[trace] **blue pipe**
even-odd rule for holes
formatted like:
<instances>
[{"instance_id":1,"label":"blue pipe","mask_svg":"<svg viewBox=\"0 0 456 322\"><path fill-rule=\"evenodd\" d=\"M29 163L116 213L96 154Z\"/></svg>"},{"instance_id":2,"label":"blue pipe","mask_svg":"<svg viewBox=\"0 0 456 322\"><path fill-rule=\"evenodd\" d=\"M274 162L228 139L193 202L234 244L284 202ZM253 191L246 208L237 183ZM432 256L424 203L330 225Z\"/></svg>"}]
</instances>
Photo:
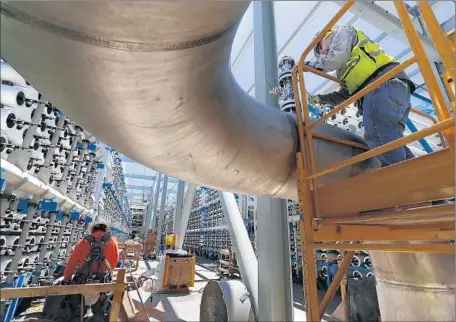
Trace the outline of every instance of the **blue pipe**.
<instances>
[{"instance_id":1,"label":"blue pipe","mask_svg":"<svg viewBox=\"0 0 456 322\"><path fill-rule=\"evenodd\" d=\"M425 139L420 139L419 141L422 146L427 153L432 153L433 151L432 149ZM414 124L410 119L407 119L406 124L406 125L412 133L417 132L418 130Z\"/></svg>"}]
</instances>

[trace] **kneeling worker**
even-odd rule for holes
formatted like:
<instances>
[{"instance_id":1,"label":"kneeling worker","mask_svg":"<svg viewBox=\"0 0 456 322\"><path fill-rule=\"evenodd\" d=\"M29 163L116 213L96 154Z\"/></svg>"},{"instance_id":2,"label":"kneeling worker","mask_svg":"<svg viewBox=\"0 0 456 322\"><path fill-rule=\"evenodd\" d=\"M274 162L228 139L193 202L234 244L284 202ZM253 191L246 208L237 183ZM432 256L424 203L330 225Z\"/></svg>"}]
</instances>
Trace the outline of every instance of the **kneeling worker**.
<instances>
[{"instance_id":1,"label":"kneeling worker","mask_svg":"<svg viewBox=\"0 0 456 322\"><path fill-rule=\"evenodd\" d=\"M91 229L91 234L86 236L76 244L65 269L62 285L71 284L110 283L112 280L112 271L116 266L119 259L119 251L117 241L110 233L106 224L99 222L95 222ZM81 300L80 295L69 295L62 297L49 297L46 301L44 312L47 318L57 321L74 321L79 320ZM85 317L91 316L91 322L102 322L107 320L106 312L109 312L111 295L106 293L96 293L84 295L84 305L89 307ZM74 277L72 278L73 273L75 273Z\"/></svg>"},{"instance_id":2,"label":"kneeling worker","mask_svg":"<svg viewBox=\"0 0 456 322\"><path fill-rule=\"evenodd\" d=\"M112 270L116 267L119 260L119 250L117 241L110 233L106 224L102 223L94 223L91 229L91 234L84 237L75 247L70 257L64 272L64 281L70 281L73 273L76 270L72 283L79 284L87 284L92 282L109 283L112 281ZM89 305L93 315L91 321L96 322L101 322L105 320L105 313L107 313L110 302L106 294L102 293L93 293L95 294L85 295L85 305Z\"/></svg>"},{"instance_id":3,"label":"kneeling worker","mask_svg":"<svg viewBox=\"0 0 456 322\"><path fill-rule=\"evenodd\" d=\"M70 281L75 270L77 268L74 280L81 279L78 284L84 284L92 280L103 282L108 281L112 278L112 271L116 266L119 259L119 250L117 241L110 233L106 224L102 223L95 223L91 229L91 235L87 235L80 241L76 245L70 257L67 265L64 271L64 281Z\"/></svg>"},{"instance_id":4,"label":"kneeling worker","mask_svg":"<svg viewBox=\"0 0 456 322\"><path fill-rule=\"evenodd\" d=\"M381 46L367 37L364 33L352 26L343 26L330 31L325 36L314 48L315 58L305 64L326 72L336 71L337 78L344 82L339 90L333 93L311 96L308 101L312 104L321 104L335 106L340 104L395 67L400 64L384 51ZM416 88L404 72L400 72L393 78L384 83L357 101L357 105L363 115L364 132L365 139L371 149L378 147L402 137L411 107L410 97ZM393 164L415 157L408 147L403 146L378 156L384 167Z\"/></svg>"}]
</instances>

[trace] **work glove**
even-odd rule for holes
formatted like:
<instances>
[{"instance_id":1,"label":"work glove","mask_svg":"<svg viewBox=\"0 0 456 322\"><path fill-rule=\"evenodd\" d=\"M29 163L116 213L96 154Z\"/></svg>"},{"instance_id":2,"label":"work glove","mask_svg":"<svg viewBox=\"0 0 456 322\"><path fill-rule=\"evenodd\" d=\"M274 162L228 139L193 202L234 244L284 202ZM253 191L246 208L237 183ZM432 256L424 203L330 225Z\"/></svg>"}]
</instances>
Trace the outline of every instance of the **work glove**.
<instances>
[{"instance_id":1,"label":"work glove","mask_svg":"<svg viewBox=\"0 0 456 322\"><path fill-rule=\"evenodd\" d=\"M309 95L308 99L308 103L312 105L320 105L321 103L321 99L320 95L315 95L313 96Z\"/></svg>"}]
</instances>

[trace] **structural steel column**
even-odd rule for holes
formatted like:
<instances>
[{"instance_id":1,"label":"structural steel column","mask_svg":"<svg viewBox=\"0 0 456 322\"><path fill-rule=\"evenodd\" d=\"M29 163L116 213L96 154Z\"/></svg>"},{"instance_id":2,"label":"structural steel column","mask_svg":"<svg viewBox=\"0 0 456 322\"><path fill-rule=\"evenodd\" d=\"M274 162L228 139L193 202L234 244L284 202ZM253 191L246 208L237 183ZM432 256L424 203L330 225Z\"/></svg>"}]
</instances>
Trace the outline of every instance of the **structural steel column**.
<instances>
[{"instance_id":1,"label":"structural steel column","mask_svg":"<svg viewBox=\"0 0 456 322\"><path fill-rule=\"evenodd\" d=\"M277 70L277 48L276 44L273 2L254 1L253 4L254 26L254 44L255 76L255 95L258 100L268 105L278 107L277 99L274 95L269 93L272 88L276 87L278 83Z\"/></svg>"},{"instance_id":2,"label":"structural steel column","mask_svg":"<svg viewBox=\"0 0 456 322\"><path fill-rule=\"evenodd\" d=\"M161 173L159 173L157 179L157 184L153 201L153 211L151 214L151 221L149 225L148 230L152 228L152 230L156 230L155 223L156 223L156 219L158 206L158 201L160 193L161 177Z\"/></svg>"},{"instance_id":3,"label":"structural steel column","mask_svg":"<svg viewBox=\"0 0 456 322\"><path fill-rule=\"evenodd\" d=\"M146 215L143 220L145 221L143 223L144 237L146 237L150 226L150 222L153 214L153 210L155 203L155 197L156 195L158 199L159 186L160 182L160 174L156 174L149 196L149 201L146 210Z\"/></svg>"},{"instance_id":4,"label":"structural steel column","mask_svg":"<svg viewBox=\"0 0 456 322\"><path fill-rule=\"evenodd\" d=\"M248 218L248 196L246 195L239 195L239 207L241 215L243 219Z\"/></svg>"},{"instance_id":5,"label":"structural steel column","mask_svg":"<svg viewBox=\"0 0 456 322\"><path fill-rule=\"evenodd\" d=\"M165 211L166 197L167 193L168 177L169 176L165 175L162 190L162 196L160 208L160 213L158 223L156 241L155 249L155 253L158 255L160 251L162 233L166 215Z\"/></svg>"},{"instance_id":6,"label":"structural steel column","mask_svg":"<svg viewBox=\"0 0 456 322\"><path fill-rule=\"evenodd\" d=\"M256 243L259 267L259 304L258 312L260 321L293 321L293 312L292 289L289 247L289 233L286 200L262 197L257 197L257 218ZM259 101L272 106L279 107L276 97L269 93L270 89L277 86L277 53L275 33L273 2L253 1L254 27L254 49L255 71L255 95Z\"/></svg>"},{"instance_id":7,"label":"structural steel column","mask_svg":"<svg viewBox=\"0 0 456 322\"><path fill-rule=\"evenodd\" d=\"M248 290L256 312L258 312L258 261L256 257L252 246L240 212L233 193L218 191L219 196L224 216L225 216L232 243L234 247L237 261L242 278L242 279Z\"/></svg>"},{"instance_id":8,"label":"structural steel column","mask_svg":"<svg viewBox=\"0 0 456 322\"><path fill-rule=\"evenodd\" d=\"M182 213L183 200L184 198L185 182L180 180L179 179L178 185L176 199L176 205L173 229L174 232L178 231L180 226Z\"/></svg>"},{"instance_id":9,"label":"structural steel column","mask_svg":"<svg viewBox=\"0 0 456 322\"><path fill-rule=\"evenodd\" d=\"M194 196L196 188L196 184L188 183L187 191L183 206L180 222L179 230L176 233L176 241L175 245L176 249L182 249L184 241L190 215Z\"/></svg>"}]
</instances>

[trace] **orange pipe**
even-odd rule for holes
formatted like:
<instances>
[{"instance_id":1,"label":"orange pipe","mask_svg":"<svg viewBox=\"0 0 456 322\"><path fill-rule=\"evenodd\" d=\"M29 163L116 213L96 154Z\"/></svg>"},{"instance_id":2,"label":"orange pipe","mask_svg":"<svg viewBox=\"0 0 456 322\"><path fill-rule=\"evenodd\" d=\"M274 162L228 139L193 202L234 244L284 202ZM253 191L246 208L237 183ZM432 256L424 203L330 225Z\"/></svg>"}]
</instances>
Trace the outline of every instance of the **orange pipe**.
<instances>
[{"instance_id":1,"label":"orange pipe","mask_svg":"<svg viewBox=\"0 0 456 322\"><path fill-rule=\"evenodd\" d=\"M455 120L456 119L452 118L441 122L428 128L423 129L412 134L397 140L388 143L358 155L327 168L319 171L308 176L308 180L309 179L322 176L335 171L370 158L381 154L402 146L408 143L412 142L430 135L435 133L441 130L454 126Z\"/></svg>"}]
</instances>

